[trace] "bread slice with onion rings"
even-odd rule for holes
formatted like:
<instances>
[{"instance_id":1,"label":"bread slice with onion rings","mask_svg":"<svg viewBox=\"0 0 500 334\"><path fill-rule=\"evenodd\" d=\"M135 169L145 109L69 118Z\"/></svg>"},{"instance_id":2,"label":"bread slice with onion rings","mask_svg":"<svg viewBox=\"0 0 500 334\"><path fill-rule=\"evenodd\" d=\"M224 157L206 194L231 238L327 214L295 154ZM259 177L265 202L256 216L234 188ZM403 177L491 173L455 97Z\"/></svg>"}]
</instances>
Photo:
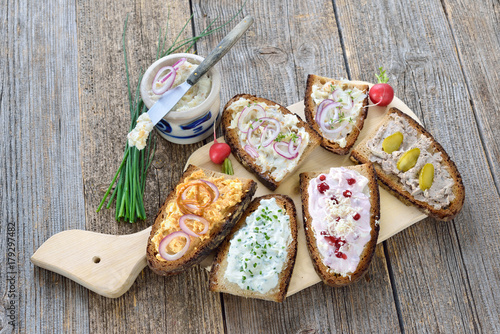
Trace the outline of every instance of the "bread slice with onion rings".
<instances>
[{"instance_id":1,"label":"bread slice with onion rings","mask_svg":"<svg viewBox=\"0 0 500 334\"><path fill-rule=\"evenodd\" d=\"M310 74L307 80L304 102L305 108L305 116L308 123L322 139L321 146L334 153L341 155L347 154L356 141L360 132L363 127L367 112L369 86L355 84L347 80L336 80Z\"/></svg>"},{"instance_id":2,"label":"bread slice with onion rings","mask_svg":"<svg viewBox=\"0 0 500 334\"><path fill-rule=\"evenodd\" d=\"M257 188L257 183L253 180L239 178L189 165L176 186L170 193L157 215L148 240L147 251L147 264L156 273L164 276L177 274L200 262L213 250L218 246L229 233L249 204Z\"/></svg>"},{"instance_id":3,"label":"bread slice with onion rings","mask_svg":"<svg viewBox=\"0 0 500 334\"><path fill-rule=\"evenodd\" d=\"M222 118L222 125L226 142L235 156L246 169L256 175L259 181L263 183L269 189L274 191L280 184L320 143L321 137L317 134L297 115L273 101L247 94L239 94L228 101L224 108Z\"/></svg>"}]
</instances>

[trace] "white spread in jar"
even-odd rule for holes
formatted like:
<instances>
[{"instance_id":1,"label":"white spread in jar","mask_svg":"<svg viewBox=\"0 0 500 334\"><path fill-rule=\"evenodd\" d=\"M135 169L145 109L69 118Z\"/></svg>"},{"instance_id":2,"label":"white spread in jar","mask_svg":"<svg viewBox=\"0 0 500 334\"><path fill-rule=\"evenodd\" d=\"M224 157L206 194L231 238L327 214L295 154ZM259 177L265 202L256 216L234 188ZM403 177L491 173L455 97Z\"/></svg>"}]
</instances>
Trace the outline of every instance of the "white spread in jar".
<instances>
[{"instance_id":1,"label":"white spread in jar","mask_svg":"<svg viewBox=\"0 0 500 334\"><path fill-rule=\"evenodd\" d=\"M146 113L142 113L137 120L137 123L134 129L127 135L128 143L130 147L136 146L138 150L142 150L146 145L147 139L154 126L148 114Z\"/></svg>"},{"instance_id":2,"label":"white spread in jar","mask_svg":"<svg viewBox=\"0 0 500 334\"><path fill-rule=\"evenodd\" d=\"M230 282L236 283L241 289L259 292L263 294L276 287L279 281L279 275L282 271L287 259L287 249L292 240L291 232L289 224L290 218L283 209L276 202L275 198L261 200L258 208L246 218L245 225L232 236L227 259L227 268L224 277Z\"/></svg>"},{"instance_id":3,"label":"white spread in jar","mask_svg":"<svg viewBox=\"0 0 500 334\"><path fill-rule=\"evenodd\" d=\"M274 179L279 182L291 171L295 168L309 142L309 134L304 127L299 126L300 119L294 114L283 114L278 105L269 105L263 102L259 102L255 103L245 98L241 98L233 103L227 108L233 112L230 128L238 130L238 135L241 147L252 146L256 153L253 157L256 164L261 167L263 172L269 171ZM265 129L271 127L275 130L275 125L268 121L263 121L262 126L256 121L267 118L271 118L279 123L279 133L275 139L267 145L263 144L264 140L262 135L263 131L272 132ZM287 156L288 150L286 143L291 143L298 151L295 155ZM248 141L248 131L252 130L251 142ZM241 113L245 113L244 120L240 120ZM252 108L250 112L245 111L248 108Z\"/></svg>"},{"instance_id":4,"label":"white spread in jar","mask_svg":"<svg viewBox=\"0 0 500 334\"><path fill-rule=\"evenodd\" d=\"M386 124L379 128L375 136L367 142L367 147L371 152L370 161L378 163L386 173L393 174L399 178L405 190L409 192L415 199L428 203L438 210L448 205L455 197L453 190L454 181L449 172L444 166L442 162L442 156L440 152L432 152L431 146L432 140L423 134L419 134L415 128L411 126L407 120L394 113L390 116L391 120ZM413 148L420 148L420 154L414 167L405 172L400 171L397 167L397 162L403 154ZM433 182L430 188L422 191L419 186L419 173L426 163L431 163L434 167L434 177ZM403 136L403 141L399 149L389 154L383 150L382 145L385 138L396 132L400 132Z\"/></svg>"},{"instance_id":5,"label":"white spread in jar","mask_svg":"<svg viewBox=\"0 0 500 334\"><path fill-rule=\"evenodd\" d=\"M316 244L323 262L332 272L340 274L345 277L351 273L355 272L360 260L360 256L365 246L371 240L371 217L370 210L371 206L369 194L368 179L356 171L341 167L339 168L331 168L329 174L322 174L311 180L308 186L309 204L309 213L312 219L311 225L316 239Z\"/></svg>"},{"instance_id":6,"label":"white spread in jar","mask_svg":"<svg viewBox=\"0 0 500 334\"><path fill-rule=\"evenodd\" d=\"M324 126L330 131L325 131L320 125L320 131L324 137L336 143L341 147L345 147L347 143L346 138L353 129L363 106L363 102L367 96L365 92L355 87L349 87L349 81L343 79L339 81L330 81L321 86L321 85L314 84L312 88L312 92L311 96L316 105L317 109L324 100L331 100L338 103L338 107L325 109L325 115L324 120L326 122ZM319 124L317 113L313 116Z\"/></svg>"},{"instance_id":7,"label":"white spread in jar","mask_svg":"<svg viewBox=\"0 0 500 334\"><path fill-rule=\"evenodd\" d=\"M211 90L212 82L206 73L194 86L190 88L186 94L181 99L171 110L172 112L179 111L177 112L184 111L196 107L206 100ZM176 72L176 77L170 89L172 89L186 81L189 76L199 65L186 61L181 64ZM157 101L162 95L156 95L151 88L148 92L149 96L153 101Z\"/></svg>"}]
</instances>

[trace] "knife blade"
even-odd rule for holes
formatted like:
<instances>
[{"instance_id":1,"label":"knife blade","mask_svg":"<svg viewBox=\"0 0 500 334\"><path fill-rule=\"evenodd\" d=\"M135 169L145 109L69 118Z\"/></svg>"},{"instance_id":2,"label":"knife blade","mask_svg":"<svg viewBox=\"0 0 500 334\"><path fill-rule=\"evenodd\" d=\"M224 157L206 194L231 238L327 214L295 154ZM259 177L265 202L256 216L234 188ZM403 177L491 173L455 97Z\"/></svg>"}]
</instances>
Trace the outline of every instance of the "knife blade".
<instances>
[{"instance_id":1,"label":"knife blade","mask_svg":"<svg viewBox=\"0 0 500 334\"><path fill-rule=\"evenodd\" d=\"M232 47L237 42L253 23L254 20L252 16L247 16L230 31L210 53L198 66L190 75L185 82L178 86L165 92L155 104L146 112L155 126L162 118L166 116L177 103L186 93L190 88L198 82L200 78L208 72Z\"/></svg>"}]
</instances>

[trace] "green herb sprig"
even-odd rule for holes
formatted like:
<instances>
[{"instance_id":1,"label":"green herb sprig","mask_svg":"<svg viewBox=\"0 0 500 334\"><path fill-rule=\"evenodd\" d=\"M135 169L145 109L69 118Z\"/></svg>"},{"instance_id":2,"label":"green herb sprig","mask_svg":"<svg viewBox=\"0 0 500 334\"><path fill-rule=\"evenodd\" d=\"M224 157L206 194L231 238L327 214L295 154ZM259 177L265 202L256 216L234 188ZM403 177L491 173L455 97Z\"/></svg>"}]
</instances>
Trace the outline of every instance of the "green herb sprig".
<instances>
[{"instance_id":1,"label":"green herb sprig","mask_svg":"<svg viewBox=\"0 0 500 334\"><path fill-rule=\"evenodd\" d=\"M135 147L130 147L127 142L122 160L109 186L98 207L97 212L101 210L110 195L106 208L110 208L113 200L116 200L115 218L118 222L121 218L130 223L135 223L137 219L146 220L146 215L143 198L145 189L147 172L153 160L156 149L156 136L150 135L147 141L147 149L139 150ZM188 52L192 49L197 41L216 32L234 20L242 11L245 2L238 12L227 21L219 26L212 28L218 17L211 21L198 36L178 40L194 16L192 14L182 28L171 45L166 49L166 37L168 30L169 13L167 19L167 25L163 36L160 28L156 57L158 59L181 50ZM139 87L144 73L142 69L133 95L132 92L125 40L128 20L128 14L125 20L122 41L129 103L131 120L130 131L134 128L140 115L148 111L147 107L142 100Z\"/></svg>"}]
</instances>

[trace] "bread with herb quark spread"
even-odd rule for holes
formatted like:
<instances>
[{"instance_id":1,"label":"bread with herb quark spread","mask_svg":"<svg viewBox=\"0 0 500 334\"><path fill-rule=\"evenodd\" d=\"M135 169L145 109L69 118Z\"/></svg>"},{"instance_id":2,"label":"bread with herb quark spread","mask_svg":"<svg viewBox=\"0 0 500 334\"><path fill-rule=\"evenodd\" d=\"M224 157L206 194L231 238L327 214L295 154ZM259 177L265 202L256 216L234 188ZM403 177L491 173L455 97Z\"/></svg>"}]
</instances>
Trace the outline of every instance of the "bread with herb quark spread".
<instances>
[{"instance_id":1,"label":"bread with herb quark spread","mask_svg":"<svg viewBox=\"0 0 500 334\"><path fill-rule=\"evenodd\" d=\"M213 250L218 246L229 233L249 204L256 190L257 185L255 181L219 173L189 165L176 186L170 193L156 216L147 245L147 262L150 268L157 274L166 276L179 273L200 262Z\"/></svg>"},{"instance_id":2,"label":"bread with herb quark spread","mask_svg":"<svg viewBox=\"0 0 500 334\"><path fill-rule=\"evenodd\" d=\"M364 165L334 168L321 172L309 172L300 174L300 186L306 241L315 270L325 284L337 287L348 285L360 279L368 269L376 247L379 231L380 207L379 191L372 163Z\"/></svg>"},{"instance_id":3,"label":"bread with herb quark spread","mask_svg":"<svg viewBox=\"0 0 500 334\"><path fill-rule=\"evenodd\" d=\"M255 174L258 180L271 190L275 190L280 184L309 154L315 148L319 145L321 138L297 115L292 113L284 107L272 101L262 98L247 94L239 94L228 101L224 108L222 118L222 124L225 140L231 148L231 150L240 163L249 171Z\"/></svg>"},{"instance_id":4,"label":"bread with herb quark spread","mask_svg":"<svg viewBox=\"0 0 500 334\"><path fill-rule=\"evenodd\" d=\"M341 155L347 154L354 144L357 139L360 132L363 127L367 112L369 86L365 85L355 84L347 80L337 80L310 74L307 80L304 102L305 108L305 116L308 123L318 135L322 136L321 146L334 153Z\"/></svg>"},{"instance_id":5,"label":"bread with herb quark spread","mask_svg":"<svg viewBox=\"0 0 500 334\"><path fill-rule=\"evenodd\" d=\"M375 131L368 136L355 147L351 153L351 160L360 163L373 162L380 185L407 205L413 205L428 215L439 220L446 221L453 219L459 212L463 205L465 197L465 191L460 174L455 164L440 144L424 128L408 115L395 108L391 108Z\"/></svg>"},{"instance_id":6,"label":"bread with herb quark spread","mask_svg":"<svg viewBox=\"0 0 500 334\"><path fill-rule=\"evenodd\" d=\"M282 302L286 296L295 261L297 249L297 231L296 210L292 199L284 195L267 195L254 199L239 221L219 249L210 272L210 290L227 293L248 298L255 298L278 302Z\"/></svg>"}]
</instances>

